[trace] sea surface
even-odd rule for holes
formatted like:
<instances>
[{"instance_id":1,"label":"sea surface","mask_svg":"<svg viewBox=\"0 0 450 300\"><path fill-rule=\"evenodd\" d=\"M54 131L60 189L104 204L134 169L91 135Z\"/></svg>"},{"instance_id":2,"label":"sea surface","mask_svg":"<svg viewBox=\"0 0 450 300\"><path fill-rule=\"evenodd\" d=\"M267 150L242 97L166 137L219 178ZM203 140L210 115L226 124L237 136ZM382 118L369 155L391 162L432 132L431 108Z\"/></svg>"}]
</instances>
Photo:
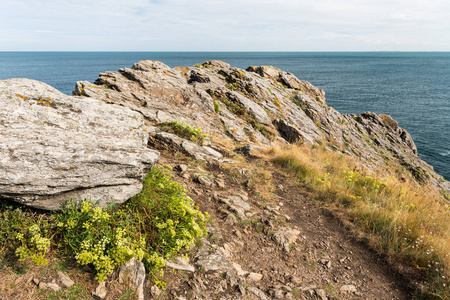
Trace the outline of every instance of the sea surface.
<instances>
[{"instance_id":1,"label":"sea surface","mask_svg":"<svg viewBox=\"0 0 450 300\"><path fill-rule=\"evenodd\" d=\"M408 130L417 145L419 156L434 167L437 172L450 181L450 52L440 53L434 52L249 52L0 52L0 79L17 78L29 78L42 81L70 95L77 80L94 81L100 72L115 71L119 68L128 67L140 60L158 60L172 67L179 66L188 66L208 60L217 59L225 61L236 67L245 68L251 65L271 65L293 73L299 78L325 90L328 105L343 113L361 113L365 111L388 114L398 121L400 126Z\"/></svg>"}]
</instances>

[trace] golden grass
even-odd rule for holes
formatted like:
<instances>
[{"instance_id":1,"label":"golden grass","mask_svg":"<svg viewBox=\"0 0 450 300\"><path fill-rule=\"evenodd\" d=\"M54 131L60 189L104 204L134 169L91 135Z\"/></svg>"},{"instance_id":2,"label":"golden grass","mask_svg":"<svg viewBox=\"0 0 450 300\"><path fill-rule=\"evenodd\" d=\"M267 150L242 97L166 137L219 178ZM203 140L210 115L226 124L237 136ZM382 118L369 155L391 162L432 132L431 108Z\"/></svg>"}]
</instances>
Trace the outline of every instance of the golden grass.
<instances>
[{"instance_id":1,"label":"golden grass","mask_svg":"<svg viewBox=\"0 0 450 300\"><path fill-rule=\"evenodd\" d=\"M450 269L450 205L430 186L417 184L401 167L386 169L374 169L368 170L358 164L353 158L319 147L285 145L273 147L266 153L272 161L295 175L304 186L312 191L317 198L345 212L346 217L357 227L372 248L381 253L387 254L390 259L407 264L421 271L424 276L426 288L421 295L438 299L450 299L449 283Z\"/></svg>"}]
</instances>

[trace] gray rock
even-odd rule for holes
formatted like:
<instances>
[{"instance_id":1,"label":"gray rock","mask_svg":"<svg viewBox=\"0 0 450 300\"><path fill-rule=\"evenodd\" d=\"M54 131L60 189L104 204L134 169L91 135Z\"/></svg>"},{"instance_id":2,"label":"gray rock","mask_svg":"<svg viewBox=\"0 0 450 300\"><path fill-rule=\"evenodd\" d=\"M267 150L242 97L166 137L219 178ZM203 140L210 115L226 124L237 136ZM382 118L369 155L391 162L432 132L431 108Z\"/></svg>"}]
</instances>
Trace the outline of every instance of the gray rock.
<instances>
[{"instance_id":1,"label":"gray rock","mask_svg":"<svg viewBox=\"0 0 450 300\"><path fill-rule=\"evenodd\" d=\"M159 158L159 153L146 147L148 139L143 119L141 115L123 107L107 104L95 99L70 97L41 82L25 79L0 80L0 150L3 154L0 165L0 198L5 198L41 209L56 210L60 208L60 204L70 199L78 200L91 199L95 200L103 207L110 203L122 203L141 191L143 178Z\"/></svg>"},{"instance_id":2,"label":"gray rock","mask_svg":"<svg viewBox=\"0 0 450 300\"><path fill-rule=\"evenodd\" d=\"M187 263L183 258L179 257L178 257L174 260L176 261L167 261L166 263L166 267L169 267L173 269L191 272L195 272L195 268Z\"/></svg>"},{"instance_id":3,"label":"gray rock","mask_svg":"<svg viewBox=\"0 0 450 300\"><path fill-rule=\"evenodd\" d=\"M55 283L47 283L47 289L48 289L52 290L56 292L60 290L61 289L59 285Z\"/></svg>"},{"instance_id":4,"label":"gray rock","mask_svg":"<svg viewBox=\"0 0 450 300\"><path fill-rule=\"evenodd\" d=\"M132 259L123 265L120 266L117 270L117 275L119 283L123 284L136 291L137 298L140 300L144 300L144 290L145 274L145 269L144 264L140 261L133 257Z\"/></svg>"},{"instance_id":5,"label":"gray rock","mask_svg":"<svg viewBox=\"0 0 450 300\"><path fill-rule=\"evenodd\" d=\"M256 295L260 300L269 300L269 298L264 292L259 289L255 287L249 287L248 290L249 291Z\"/></svg>"},{"instance_id":6,"label":"gray rock","mask_svg":"<svg viewBox=\"0 0 450 300\"><path fill-rule=\"evenodd\" d=\"M57 274L61 283L61 286L65 288L66 288L70 287L74 285L74 283L70 278L69 276L68 276L64 273L60 271L57 271Z\"/></svg>"},{"instance_id":7,"label":"gray rock","mask_svg":"<svg viewBox=\"0 0 450 300\"><path fill-rule=\"evenodd\" d=\"M249 273L247 277L247 281L250 283L254 283L259 281L262 280L263 276L262 274L251 272L253 273Z\"/></svg>"},{"instance_id":8,"label":"gray rock","mask_svg":"<svg viewBox=\"0 0 450 300\"><path fill-rule=\"evenodd\" d=\"M197 181L201 184L206 186L209 187L213 186L213 184L212 180L205 176L201 175L197 177Z\"/></svg>"},{"instance_id":9,"label":"gray rock","mask_svg":"<svg viewBox=\"0 0 450 300\"><path fill-rule=\"evenodd\" d=\"M249 67L246 72L219 61L209 62L191 67L173 69L159 62L151 61L142 61L128 68L113 72L102 73L93 85L88 82L77 82L75 93L95 98L127 107L139 112L150 120L161 122L172 120L179 120L202 129L211 139L227 142L240 142L253 145L269 145L272 141L317 144L325 142L344 153L357 157L368 167L396 164L405 166L418 180L431 183L439 189L445 188L441 182L443 178L434 172L433 168L417 157L417 149L409 134L389 116L367 112L359 115L344 115L327 106L324 91L305 81L300 80L292 74L270 66L257 66ZM188 155L210 159L197 150ZM189 152L194 145L187 143L182 151ZM219 103L220 111L215 114L213 102Z\"/></svg>"},{"instance_id":10,"label":"gray rock","mask_svg":"<svg viewBox=\"0 0 450 300\"><path fill-rule=\"evenodd\" d=\"M225 220L225 224L231 225L235 225L237 224L237 220L235 216L233 215L235 214L228 214Z\"/></svg>"},{"instance_id":11,"label":"gray rock","mask_svg":"<svg viewBox=\"0 0 450 300\"><path fill-rule=\"evenodd\" d=\"M295 229L285 228L281 228L276 232L275 232L273 236L273 240L279 245L283 247L285 251L289 252L289 248L291 244L295 242L298 238L300 231L299 231Z\"/></svg>"},{"instance_id":12,"label":"gray rock","mask_svg":"<svg viewBox=\"0 0 450 300\"><path fill-rule=\"evenodd\" d=\"M357 291L356 287L353 285L343 285L340 289L341 292L356 293Z\"/></svg>"},{"instance_id":13,"label":"gray rock","mask_svg":"<svg viewBox=\"0 0 450 300\"><path fill-rule=\"evenodd\" d=\"M107 294L106 283L107 282L103 281L99 283L99 284L96 288L92 293L92 294L95 298L103 300L104 299L106 299Z\"/></svg>"},{"instance_id":14,"label":"gray rock","mask_svg":"<svg viewBox=\"0 0 450 300\"><path fill-rule=\"evenodd\" d=\"M197 267L202 269L206 272L216 272L229 270L233 268L227 259L218 253L211 252L209 244L205 244L200 247L196 254L195 259L195 263Z\"/></svg>"}]
</instances>

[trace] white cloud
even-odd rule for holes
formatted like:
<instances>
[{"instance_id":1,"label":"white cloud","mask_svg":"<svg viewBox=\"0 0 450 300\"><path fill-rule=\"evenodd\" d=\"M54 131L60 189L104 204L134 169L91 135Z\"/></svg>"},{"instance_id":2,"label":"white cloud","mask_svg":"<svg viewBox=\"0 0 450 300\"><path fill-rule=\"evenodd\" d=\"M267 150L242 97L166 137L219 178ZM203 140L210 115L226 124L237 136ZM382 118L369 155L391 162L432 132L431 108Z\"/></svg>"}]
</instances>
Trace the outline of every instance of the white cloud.
<instances>
[{"instance_id":1,"label":"white cloud","mask_svg":"<svg viewBox=\"0 0 450 300\"><path fill-rule=\"evenodd\" d=\"M254 50L276 51L389 50L450 50L450 2L442 0L381 0L377 1L361 0L338 1L332 0L280 0L276 1L262 0L199 0L195 1L177 0L137 0L130 2L119 0L99 1L35 0L3 1L0 13L0 42L0 50L141 50L146 51L171 50L175 51L200 50Z\"/></svg>"}]
</instances>

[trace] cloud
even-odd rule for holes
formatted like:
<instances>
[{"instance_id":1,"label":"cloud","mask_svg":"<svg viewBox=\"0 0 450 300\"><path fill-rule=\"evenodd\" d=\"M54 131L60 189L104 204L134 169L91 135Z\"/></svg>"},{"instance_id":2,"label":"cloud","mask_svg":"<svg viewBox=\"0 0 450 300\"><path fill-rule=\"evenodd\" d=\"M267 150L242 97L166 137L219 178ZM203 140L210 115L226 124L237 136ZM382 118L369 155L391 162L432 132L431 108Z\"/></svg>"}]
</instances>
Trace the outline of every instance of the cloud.
<instances>
[{"instance_id":1,"label":"cloud","mask_svg":"<svg viewBox=\"0 0 450 300\"><path fill-rule=\"evenodd\" d=\"M213 1L199 0L195 1L177 0L137 0L128 2L121 0L98 1L36 0L4 1L0 15L0 39L9 41L0 45L0 50L114 50L171 51L204 50L218 51L223 50L277 51L352 50L450 50L450 23L450 2L442 0L381 0L377 1L361 0L336 1L332 0L299 1L289 0L219 0Z\"/></svg>"}]
</instances>

